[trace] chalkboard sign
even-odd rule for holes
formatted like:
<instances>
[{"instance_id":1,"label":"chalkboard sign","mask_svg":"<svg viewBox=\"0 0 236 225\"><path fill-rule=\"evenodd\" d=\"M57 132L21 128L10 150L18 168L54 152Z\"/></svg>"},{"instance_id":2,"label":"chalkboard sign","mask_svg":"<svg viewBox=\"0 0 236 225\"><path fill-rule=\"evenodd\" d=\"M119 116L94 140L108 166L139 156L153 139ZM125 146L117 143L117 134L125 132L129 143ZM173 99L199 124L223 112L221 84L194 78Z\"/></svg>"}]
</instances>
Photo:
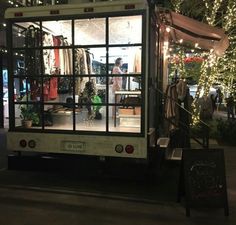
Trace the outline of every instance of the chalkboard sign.
<instances>
[{"instance_id":1,"label":"chalkboard sign","mask_svg":"<svg viewBox=\"0 0 236 225\"><path fill-rule=\"evenodd\" d=\"M229 214L228 209L227 191L226 182L225 172L224 157L224 153L223 149L184 149L182 156L182 162L180 180L180 188L182 182L182 187L184 189L179 188L179 196L184 193L186 202L186 215L189 216L191 207L211 207L224 208L226 217Z\"/></svg>"}]
</instances>

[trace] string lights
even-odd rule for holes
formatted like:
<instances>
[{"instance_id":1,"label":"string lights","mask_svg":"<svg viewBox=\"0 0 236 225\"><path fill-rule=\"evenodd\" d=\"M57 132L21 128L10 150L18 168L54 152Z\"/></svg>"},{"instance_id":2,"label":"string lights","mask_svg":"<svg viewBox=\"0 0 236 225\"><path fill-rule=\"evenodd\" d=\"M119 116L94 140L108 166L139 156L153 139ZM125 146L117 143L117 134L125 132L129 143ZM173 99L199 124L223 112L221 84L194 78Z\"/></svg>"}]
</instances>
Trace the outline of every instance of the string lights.
<instances>
[{"instance_id":1,"label":"string lights","mask_svg":"<svg viewBox=\"0 0 236 225\"><path fill-rule=\"evenodd\" d=\"M199 121L199 108L197 105L198 99L203 95L208 95L211 87L216 83L220 83L220 84L226 92L232 92L235 85L236 79L236 13L236 0L227 0L227 2L222 0L215 0L211 1L207 0L202 0L204 4L205 8L205 18L208 24L212 26L219 25L226 31L230 43L229 47L223 56L224 57L217 57L212 50L208 53L204 52L201 54L201 58L205 58L201 65L200 74L197 91L192 105L193 111L194 116L193 121L194 124ZM180 71L182 67L181 65L183 53L184 52L178 51L175 56L176 60L175 61L177 64L173 66ZM179 13L181 9L182 0L173 1L174 11ZM195 43L194 48L189 48L193 55L194 53L195 55L196 49L200 49L199 43ZM183 44L184 40L179 40L179 44ZM228 6L225 8L223 7Z\"/></svg>"},{"instance_id":2,"label":"string lights","mask_svg":"<svg viewBox=\"0 0 236 225\"><path fill-rule=\"evenodd\" d=\"M174 0L176 1L172 1L173 7L175 12L180 13L181 4L185 1L183 0Z\"/></svg>"}]
</instances>

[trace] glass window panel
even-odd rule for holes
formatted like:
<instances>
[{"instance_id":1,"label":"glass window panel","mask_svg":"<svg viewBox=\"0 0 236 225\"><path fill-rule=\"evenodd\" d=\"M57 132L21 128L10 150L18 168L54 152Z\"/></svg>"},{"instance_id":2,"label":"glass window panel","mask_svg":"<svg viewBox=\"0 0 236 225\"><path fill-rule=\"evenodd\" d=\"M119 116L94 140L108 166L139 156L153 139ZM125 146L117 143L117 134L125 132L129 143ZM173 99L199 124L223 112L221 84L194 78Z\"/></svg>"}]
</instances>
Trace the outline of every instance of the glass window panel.
<instances>
[{"instance_id":1,"label":"glass window panel","mask_svg":"<svg viewBox=\"0 0 236 225\"><path fill-rule=\"evenodd\" d=\"M14 75L18 76L22 76L25 75L25 51L14 51L13 54L13 65Z\"/></svg>"},{"instance_id":2,"label":"glass window panel","mask_svg":"<svg viewBox=\"0 0 236 225\"><path fill-rule=\"evenodd\" d=\"M14 101L17 102L22 100L22 99L26 94L27 92L29 95L30 86L28 81L23 77L21 78L14 78Z\"/></svg>"},{"instance_id":3,"label":"glass window panel","mask_svg":"<svg viewBox=\"0 0 236 225\"><path fill-rule=\"evenodd\" d=\"M43 46L64 46L71 45L72 43L72 24L71 20L59 20L55 21L48 21L42 22L43 36Z\"/></svg>"},{"instance_id":4,"label":"glass window panel","mask_svg":"<svg viewBox=\"0 0 236 225\"><path fill-rule=\"evenodd\" d=\"M126 77L125 86L127 88L123 90L132 91L141 90L141 76L128 76Z\"/></svg>"},{"instance_id":5,"label":"glass window panel","mask_svg":"<svg viewBox=\"0 0 236 225\"><path fill-rule=\"evenodd\" d=\"M58 75L69 75L73 74L73 69L72 54L72 50L68 48L63 48L65 49L59 48L55 48L57 49L44 49L43 52L43 58L44 74L47 75L57 74Z\"/></svg>"},{"instance_id":6,"label":"glass window panel","mask_svg":"<svg viewBox=\"0 0 236 225\"><path fill-rule=\"evenodd\" d=\"M135 113L135 109L133 108L127 108L117 107L116 115L115 113L111 118L109 115L109 131L112 132L121 132L140 133L141 131L141 115L137 114L136 116ZM110 106L112 107L109 107L109 111L113 112L114 110L114 106ZM111 114L113 113L108 113Z\"/></svg>"},{"instance_id":7,"label":"glass window panel","mask_svg":"<svg viewBox=\"0 0 236 225\"><path fill-rule=\"evenodd\" d=\"M105 44L105 18L94 18L92 19L85 19L75 20L75 45L90 45Z\"/></svg>"},{"instance_id":8,"label":"glass window panel","mask_svg":"<svg viewBox=\"0 0 236 225\"><path fill-rule=\"evenodd\" d=\"M73 108L73 105L71 105L73 102L73 77L69 76L61 77L57 77L52 76L45 78L44 77L43 86L43 94L44 102L49 103L61 103L61 107Z\"/></svg>"},{"instance_id":9,"label":"glass window panel","mask_svg":"<svg viewBox=\"0 0 236 225\"><path fill-rule=\"evenodd\" d=\"M109 18L109 44L128 44L141 43L142 39L142 17L143 16L140 15L136 16L129 16L115 17Z\"/></svg>"},{"instance_id":10,"label":"glass window panel","mask_svg":"<svg viewBox=\"0 0 236 225\"><path fill-rule=\"evenodd\" d=\"M19 76L23 75L28 76L33 76L37 77L41 75L41 57L40 50L32 49L24 49L26 50L21 50L13 51L13 63L14 75Z\"/></svg>"},{"instance_id":11,"label":"glass window panel","mask_svg":"<svg viewBox=\"0 0 236 225\"><path fill-rule=\"evenodd\" d=\"M23 104L15 104L15 127L29 128L41 128L40 109L40 104L25 104L21 103Z\"/></svg>"},{"instance_id":12,"label":"glass window panel","mask_svg":"<svg viewBox=\"0 0 236 225\"><path fill-rule=\"evenodd\" d=\"M142 69L142 63L141 58L142 60L141 53L141 47L137 46L139 47L110 47L108 52L109 58L109 73L118 74L120 73L125 74L123 73L132 74L140 74ZM114 66L121 68L119 69L115 68L117 69L114 70Z\"/></svg>"},{"instance_id":13,"label":"glass window panel","mask_svg":"<svg viewBox=\"0 0 236 225\"><path fill-rule=\"evenodd\" d=\"M30 76L40 76L41 74L41 54L40 50L26 49L25 54L25 75Z\"/></svg>"},{"instance_id":14,"label":"glass window panel","mask_svg":"<svg viewBox=\"0 0 236 225\"><path fill-rule=\"evenodd\" d=\"M41 34L39 24L39 22L33 22L35 23L29 22L23 22L21 23L17 23L13 24L12 29L13 36L12 37L13 44L13 48L20 47L25 47L29 48L42 46L41 45Z\"/></svg>"},{"instance_id":15,"label":"glass window panel","mask_svg":"<svg viewBox=\"0 0 236 225\"><path fill-rule=\"evenodd\" d=\"M45 129L49 129L66 130L73 130L73 110L72 108L62 107L63 106L58 104L51 105L45 104L44 109L44 123Z\"/></svg>"},{"instance_id":16,"label":"glass window panel","mask_svg":"<svg viewBox=\"0 0 236 225\"><path fill-rule=\"evenodd\" d=\"M40 79L28 78L23 77L21 78L15 78L14 81L14 91L15 101L20 102L18 101L31 102L39 102L41 97L42 87Z\"/></svg>"},{"instance_id":17,"label":"glass window panel","mask_svg":"<svg viewBox=\"0 0 236 225\"><path fill-rule=\"evenodd\" d=\"M75 51L75 74L106 74L106 49L104 48L92 48L88 49L82 48L77 48Z\"/></svg>"},{"instance_id":18,"label":"glass window panel","mask_svg":"<svg viewBox=\"0 0 236 225\"><path fill-rule=\"evenodd\" d=\"M106 129L106 107L101 105L99 105L87 104L82 107L80 111L76 112L76 130L91 131L105 131Z\"/></svg>"}]
</instances>

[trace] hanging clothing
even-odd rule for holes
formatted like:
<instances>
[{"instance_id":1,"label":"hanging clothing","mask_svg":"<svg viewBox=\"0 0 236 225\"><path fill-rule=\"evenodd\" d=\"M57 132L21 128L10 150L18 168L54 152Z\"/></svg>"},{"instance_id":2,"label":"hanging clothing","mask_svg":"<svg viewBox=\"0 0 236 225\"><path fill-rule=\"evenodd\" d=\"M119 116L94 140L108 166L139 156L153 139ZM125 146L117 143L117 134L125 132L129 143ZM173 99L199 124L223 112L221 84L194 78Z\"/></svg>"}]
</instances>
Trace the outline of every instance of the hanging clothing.
<instances>
[{"instance_id":1,"label":"hanging clothing","mask_svg":"<svg viewBox=\"0 0 236 225\"><path fill-rule=\"evenodd\" d=\"M187 84L184 80L180 79L176 85L176 89L178 97L178 98L181 102L184 101L185 96L186 98L187 90Z\"/></svg>"},{"instance_id":2,"label":"hanging clothing","mask_svg":"<svg viewBox=\"0 0 236 225\"><path fill-rule=\"evenodd\" d=\"M88 50L85 50L86 56L87 65L88 69L88 74L93 74L92 63L92 59L93 61L92 56Z\"/></svg>"},{"instance_id":3,"label":"hanging clothing","mask_svg":"<svg viewBox=\"0 0 236 225\"><path fill-rule=\"evenodd\" d=\"M133 72L136 73L141 73L141 48L138 48L136 52L135 51L134 64Z\"/></svg>"},{"instance_id":4,"label":"hanging clothing","mask_svg":"<svg viewBox=\"0 0 236 225\"><path fill-rule=\"evenodd\" d=\"M92 60L91 55L88 50L86 50L82 48L78 48L75 52L75 74L79 75L83 75L92 74ZM81 77L77 79L76 78L75 87L75 93L78 95L80 95L83 91L85 87L85 84L89 81L89 77Z\"/></svg>"},{"instance_id":5,"label":"hanging clothing","mask_svg":"<svg viewBox=\"0 0 236 225\"><path fill-rule=\"evenodd\" d=\"M171 85L168 85L166 90L166 94L165 109L165 117L167 118L171 118L178 117L178 112L176 103L178 102L178 97L177 93L176 86L175 84Z\"/></svg>"},{"instance_id":6,"label":"hanging clothing","mask_svg":"<svg viewBox=\"0 0 236 225\"><path fill-rule=\"evenodd\" d=\"M49 89L48 98L51 100L53 100L57 98L58 94L58 78L56 77L52 77L50 78Z\"/></svg>"},{"instance_id":7,"label":"hanging clothing","mask_svg":"<svg viewBox=\"0 0 236 225\"><path fill-rule=\"evenodd\" d=\"M52 49L44 49L43 52L44 68L44 74L50 75L54 72L55 68L54 69L55 61L55 57L54 50ZM53 41L53 36L51 34L47 34L45 33L43 37L43 45L46 46L54 46Z\"/></svg>"},{"instance_id":8,"label":"hanging clothing","mask_svg":"<svg viewBox=\"0 0 236 225\"><path fill-rule=\"evenodd\" d=\"M169 130L175 129L178 125L179 118L179 114L178 107L176 103L178 102L177 92L176 89L176 85L175 84L167 86L166 92L165 107L165 117L171 121L169 126Z\"/></svg>"},{"instance_id":9,"label":"hanging clothing","mask_svg":"<svg viewBox=\"0 0 236 225\"><path fill-rule=\"evenodd\" d=\"M41 64L39 61L39 59L41 59L40 55L40 51L32 48L37 47L39 47L41 44L41 34L40 30L32 25L31 25L26 29L25 34L25 47L26 45L25 54L25 75L28 76L39 76L37 75L41 73Z\"/></svg>"},{"instance_id":10,"label":"hanging clothing","mask_svg":"<svg viewBox=\"0 0 236 225\"><path fill-rule=\"evenodd\" d=\"M59 70L60 66L60 63L59 50L60 49L56 48L54 49L55 61L54 67L58 68ZM61 45L61 41L60 38L56 37L53 36L53 46L59 46Z\"/></svg>"},{"instance_id":11,"label":"hanging clothing","mask_svg":"<svg viewBox=\"0 0 236 225\"><path fill-rule=\"evenodd\" d=\"M75 53L75 73L78 74L88 74L88 68L87 61L87 57L84 49L80 48L81 49L77 49Z\"/></svg>"}]
</instances>

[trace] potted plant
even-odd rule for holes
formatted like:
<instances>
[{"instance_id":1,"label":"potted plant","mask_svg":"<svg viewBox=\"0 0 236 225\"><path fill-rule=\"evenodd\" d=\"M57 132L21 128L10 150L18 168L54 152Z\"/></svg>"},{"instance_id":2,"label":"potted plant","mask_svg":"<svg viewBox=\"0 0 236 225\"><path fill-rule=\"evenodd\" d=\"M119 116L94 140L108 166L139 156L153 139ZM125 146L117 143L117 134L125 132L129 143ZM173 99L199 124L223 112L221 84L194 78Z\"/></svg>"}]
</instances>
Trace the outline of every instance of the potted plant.
<instances>
[{"instance_id":1,"label":"potted plant","mask_svg":"<svg viewBox=\"0 0 236 225\"><path fill-rule=\"evenodd\" d=\"M37 124L35 125L39 124L39 118L38 114L34 111L32 107L26 106L22 106L21 109L21 113L20 117L22 120L22 126L28 128L29 128L33 125L31 124Z\"/></svg>"}]
</instances>

